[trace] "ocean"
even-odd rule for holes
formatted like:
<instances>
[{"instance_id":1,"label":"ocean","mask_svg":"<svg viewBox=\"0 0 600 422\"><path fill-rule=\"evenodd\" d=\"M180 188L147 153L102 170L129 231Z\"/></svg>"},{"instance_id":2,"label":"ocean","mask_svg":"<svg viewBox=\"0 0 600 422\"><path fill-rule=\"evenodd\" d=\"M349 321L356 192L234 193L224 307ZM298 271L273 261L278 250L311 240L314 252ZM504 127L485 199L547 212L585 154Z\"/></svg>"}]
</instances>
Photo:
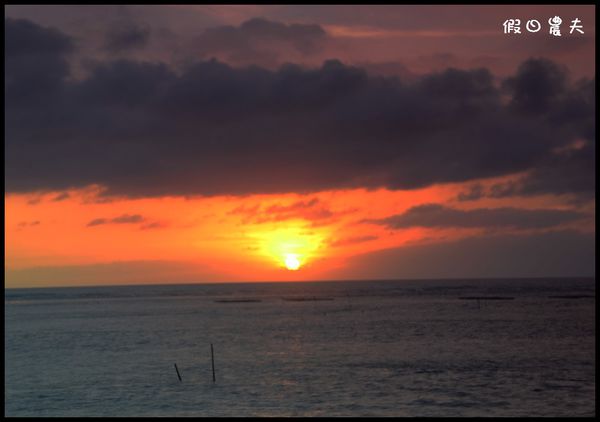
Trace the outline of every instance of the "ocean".
<instances>
[{"instance_id":1,"label":"ocean","mask_svg":"<svg viewBox=\"0 0 600 422\"><path fill-rule=\"evenodd\" d=\"M357 281L335 282L215 284L23 289L5 289L5 416L595 416L595 279L557 279ZM497 296L506 300L463 299L464 297ZM215 383L212 376L211 343L214 348Z\"/></svg>"}]
</instances>

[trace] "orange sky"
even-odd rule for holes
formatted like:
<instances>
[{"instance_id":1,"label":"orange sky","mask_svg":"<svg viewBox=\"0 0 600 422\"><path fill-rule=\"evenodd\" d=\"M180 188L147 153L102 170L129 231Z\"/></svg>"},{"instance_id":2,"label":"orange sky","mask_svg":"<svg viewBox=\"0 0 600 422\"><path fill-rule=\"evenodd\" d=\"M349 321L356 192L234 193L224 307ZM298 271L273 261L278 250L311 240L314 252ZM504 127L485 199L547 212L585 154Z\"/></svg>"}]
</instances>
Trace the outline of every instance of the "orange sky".
<instances>
[{"instance_id":1,"label":"orange sky","mask_svg":"<svg viewBox=\"0 0 600 422\"><path fill-rule=\"evenodd\" d=\"M485 199L477 201L457 202L455 196L466 188L460 184L446 184L412 191L366 190L362 189L332 191L304 194L197 197L170 197L135 199L102 198L97 187L76 191L35 194L10 194L5 197L6 256L5 273L35 267L85 266L106 263L154 261L183 263L188 281L277 281L320 279L333 270L343 269L349 259L368 252L422 242L455 239L479 233L481 229L433 229L419 226L395 231L363 220L378 219L401 213L414 206L430 203L444 203L460 209L507 206L526 208L561 208L555 197L539 197L517 200ZM58 280L42 271L25 284L35 286L70 284L68 280ZM295 255L302 265L297 272L285 268L285 260L290 254ZM6 287L26 287L20 277L7 277ZM113 284L99 274L88 282L92 284ZM140 282L153 279L141 277Z\"/></svg>"}]
</instances>

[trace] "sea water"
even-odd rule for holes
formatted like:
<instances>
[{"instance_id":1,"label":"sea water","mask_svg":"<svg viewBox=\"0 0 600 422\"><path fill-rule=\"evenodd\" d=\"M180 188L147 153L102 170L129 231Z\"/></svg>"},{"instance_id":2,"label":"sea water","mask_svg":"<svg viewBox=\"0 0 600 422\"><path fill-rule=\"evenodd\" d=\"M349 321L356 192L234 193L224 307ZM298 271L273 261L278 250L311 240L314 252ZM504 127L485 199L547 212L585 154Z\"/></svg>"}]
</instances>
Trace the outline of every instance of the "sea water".
<instances>
[{"instance_id":1,"label":"sea water","mask_svg":"<svg viewBox=\"0 0 600 422\"><path fill-rule=\"evenodd\" d=\"M5 289L5 416L510 416L595 416L595 279L539 279L535 280L456 280L329 282L178 285L29 289ZM464 296L503 296L513 300L465 300ZM211 343L214 348L215 383L212 376ZM570 295L584 296L577 298L551 298Z\"/></svg>"}]
</instances>

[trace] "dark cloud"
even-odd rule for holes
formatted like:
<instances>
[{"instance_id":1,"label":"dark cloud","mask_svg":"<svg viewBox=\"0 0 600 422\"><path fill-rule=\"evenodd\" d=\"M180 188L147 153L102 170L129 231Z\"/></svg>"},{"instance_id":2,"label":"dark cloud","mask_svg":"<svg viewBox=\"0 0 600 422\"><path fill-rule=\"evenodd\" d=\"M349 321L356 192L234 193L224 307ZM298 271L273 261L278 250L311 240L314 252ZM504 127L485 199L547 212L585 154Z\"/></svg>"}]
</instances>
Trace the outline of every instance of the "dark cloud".
<instances>
[{"instance_id":1,"label":"dark cloud","mask_svg":"<svg viewBox=\"0 0 600 422\"><path fill-rule=\"evenodd\" d=\"M68 199L70 197L69 193L65 192L58 195L52 199L53 202L57 202Z\"/></svg>"},{"instance_id":2,"label":"dark cloud","mask_svg":"<svg viewBox=\"0 0 600 422\"><path fill-rule=\"evenodd\" d=\"M484 187L480 184L474 184L469 187L467 191L460 192L457 196L457 200L461 202L468 201L472 201L480 199L485 196Z\"/></svg>"},{"instance_id":3,"label":"dark cloud","mask_svg":"<svg viewBox=\"0 0 600 422\"><path fill-rule=\"evenodd\" d=\"M151 223L145 224L140 227L140 229L145 230L153 229L157 229L164 228L168 226L166 223L160 222L153 222Z\"/></svg>"},{"instance_id":4,"label":"dark cloud","mask_svg":"<svg viewBox=\"0 0 600 422\"><path fill-rule=\"evenodd\" d=\"M390 77L398 76L403 81L408 81L413 82L418 79L418 75L410 71L404 63L390 61L392 62L371 62L365 61L356 63L356 66L360 67L366 70L369 74Z\"/></svg>"},{"instance_id":5,"label":"dark cloud","mask_svg":"<svg viewBox=\"0 0 600 422\"><path fill-rule=\"evenodd\" d=\"M139 223L145 221L145 220L141 215L137 214L133 215L125 214L124 215L110 219L104 218L98 218L91 221L85 226L89 226L88 227L106 224L130 224Z\"/></svg>"},{"instance_id":6,"label":"dark cloud","mask_svg":"<svg viewBox=\"0 0 600 422\"><path fill-rule=\"evenodd\" d=\"M280 55L293 51L303 55L316 52L321 48L323 42L327 36L326 32L318 25L312 24L286 24L261 18L254 18L244 22L239 26L222 26L206 29L194 42L194 47L200 56L206 58L216 57L234 63L255 63L272 64L277 63Z\"/></svg>"},{"instance_id":7,"label":"dark cloud","mask_svg":"<svg viewBox=\"0 0 600 422\"><path fill-rule=\"evenodd\" d=\"M151 33L150 28L132 21L125 21L114 25L107 34L104 47L109 53L119 53L141 48L145 47L148 43Z\"/></svg>"},{"instance_id":8,"label":"dark cloud","mask_svg":"<svg viewBox=\"0 0 600 422\"><path fill-rule=\"evenodd\" d=\"M400 229L414 227L441 228L455 227L464 228L474 228L478 227L491 228L500 228L509 227L521 229L539 229L552 227L582 219L587 217L583 214L575 211L563 210L539 209L530 210L506 207L490 209L486 208L469 210L462 210L449 208L439 204L426 204L411 208L404 213L377 220L364 220L367 222L384 225L392 229Z\"/></svg>"},{"instance_id":9,"label":"dark cloud","mask_svg":"<svg viewBox=\"0 0 600 422\"><path fill-rule=\"evenodd\" d=\"M298 201L289 205L274 205L267 207L264 211L265 216L258 220L261 222L272 221L282 221L295 218L303 218L311 221L331 218L334 214L330 209L320 202L316 197L308 201Z\"/></svg>"},{"instance_id":10,"label":"dark cloud","mask_svg":"<svg viewBox=\"0 0 600 422\"><path fill-rule=\"evenodd\" d=\"M332 60L313 70L289 64L273 71L257 67L235 68L214 60L194 63L177 72L165 64L122 60L98 63L84 79L69 79L65 46L47 52L38 46L19 54L30 58L27 63L6 59L6 82L6 189L10 192L57 190L96 184L107 187L106 194L132 196L237 194L295 192L305 193L326 189L365 187L369 188L412 189L439 183L465 181L529 171L536 190L562 191L576 189L591 192L595 170L595 121L594 82L570 83L559 74L564 71L543 60L529 60L501 90L486 68L468 71L452 69L428 75L411 84L402 83L397 79L369 75L365 70ZM6 50L25 51L19 40L57 33L28 23L31 34L13 36L15 25L6 25ZM587 147L557 158L555 151L581 138ZM261 25L241 26L256 36L275 36ZM560 84L548 93L543 88L554 80ZM503 94L511 95L506 105ZM544 82L527 84L537 78Z\"/></svg>"},{"instance_id":11,"label":"dark cloud","mask_svg":"<svg viewBox=\"0 0 600 422\"><path fill-rule=\"evenodd\" d=\"M112 223L123 224L136 223L144 221L144 219L140 214L132 215L125 214L123 215L115 218L111 220Z\"/></svg>"},{"instance_id":12,"label":"dark cloud","mask_svg":"<svg viewBox=\"0 0 600 422\"><path fill-rule=\"evenodd\" d=\"M515 196L529 196L541 194L568 194L575 195L578 201L593 200L595 196L595 177L591 177L595 174L595 143L587 143L580 147L549 155L526 176L519 180L496 184L491 187L488 196L496 198Z\"/></svg>"},{"instance_id":13,"label":"dark cloud","mask_svg":"<svg viewBox=\"0 0 600 422\"><path fill-rule=\"evenodd\" d=\"M556 150L545 157L526 175L518 179L494 184L486 189L480 184L472 185L469 190L459 193L457 197L458 201L467 201L480 199L485 197L492 198L504 198L516 196L533 196L543 194L549 194L568 195L572 197L571 202L580 204L595 200L595 142L577 142L570 146Z\"/></svg>"},{"instance_id":14,"label":"dark cloud","mask_svg":"<svg viewBox=\"0 0 600 422\"><path fill-rule=\"evenodd\" d=\"M98 218L90 221L86 226L90 227L100 225L106 224L110 221L104 218Z\"/></svg>"},{"instance_id":15,"label":"dark cloud","mask_svg":"<svg viewBox=\"0 0 600 422\"><path fill-rule=\"evenodd\" d=\"M35 221L28 222L26 221L21 222L18 224L18 228L30 227L31 226L36 226L42 223L38 220Z\"/></svg>"},{"instance_id":16,"label":"dark cloud","mask_svg":"<svg viewBox=\"0 0 600 422\"><path fill-rule=\"evenodd\" d=\"M317 198L311 198L313 199L297 201L288 205L275 204L264 208L258 204L251 207L247 207L243 205L239 206L228 212L229 215L242 215L242 223L261 223L283 221L293 219L304 219L313 222L330 219L334 216L338 216L353 211L347 210L335 212L331 210Z\"/></svg>"},{"instance_id":17,"label":"dark cloud","mask_svg":"<svg viewBox=\"0 0 600 422\"><path fill-rule=\"evenodd\" d=\"M443 278L530 277L593 277L595 273L595 233L581 233L574 231L557 231L530 235L504 235L468 238L455 241L399 247L353 257L344 269L327 275L333 279L345 279L349 278L370 280L377 279Z\"/></svg>"},{"instance_id":18,"label":"dark cloud","mask_svg":"<svg viewBox=\"0 0 600 422\"><path fill-rule=\"evenodd\" d=\"M566 81L566 71L553 62L545 59L529 60L522 64L514 77L507 78L504 82L504 87L511 92L512 96L511 104L518 112L533 113L537 114L546 112L566 90L567 86Z\"/></svg>"},{"instance_id":19,"label":"dark cloud","mask_svg":"<svg viewBox=\"0 0 600 422\"><path fill-rule=\"evenodd\" d=\"M267 207L265 211L268 213L283 213L294 212L299 210L303 210L312 208L320 202L318 198L312 198L311 200L305 201L298 201L293 203L289 205L280 205L278 204Z\"/></svg>"},{"instance_id":20,"label":"dark cloud","mask_svg":"<svg viewBox=\"0 0 600 422\"><path fill-rule=\"evenodd\" d=\"M338 239L331 242L329 246L336 247L351 245L366 242L380 238L378 236L370 235L364 236L357 236Z\"/></svg>"},{"instance_id":21,"label":"dark cloud","mask_svg":"<svg viewBox=\"0 0 600 422\"><path fill-rule=\"evenodd\" d=\"M5 57L12 58L19 56L42 55L51 55L69 52L73 49L73 43L70 37L64 34L57 29L42 27L30 21L22 19L5 18Z\"/></svg>"},{"instance_id":22,"label":"dark cloud","mask_svg":"<svg viewBox=\"0 0 600 422\"><path fill-rule=\"evenodd\" d=\"M27 20L7 18L5 22L5 105L10 106L26 105L32 102L38 101L41 106L49 106L61 92L65 80L69 73L69 67L65 57L73 50L74 43L71 38L56 29L41 27Z\"/></svg>"}]
</instances>

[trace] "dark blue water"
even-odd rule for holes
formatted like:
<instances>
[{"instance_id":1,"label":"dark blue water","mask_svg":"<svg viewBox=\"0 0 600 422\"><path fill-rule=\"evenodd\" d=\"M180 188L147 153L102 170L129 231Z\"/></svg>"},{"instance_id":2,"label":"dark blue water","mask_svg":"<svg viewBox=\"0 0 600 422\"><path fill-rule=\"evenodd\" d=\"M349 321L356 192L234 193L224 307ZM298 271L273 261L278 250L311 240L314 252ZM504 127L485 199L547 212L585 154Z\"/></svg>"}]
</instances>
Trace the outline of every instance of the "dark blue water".
<instances>
[{"instance_id":1,"label":"dark blue water","mask_svg":"<svg viewBox=\"0 0 600 422\"><path fill-rule=\"evenodd\" d=\"M5 290L5 416L238 416L317 415L386 416L595 416L595 279L540 279L536 280L456 280L134 286ZM513 300L481 301L460 299L465 296L503 296ZM216 384L212 380L210 343L215 348ZM253 299L257 302L220 302L220 300ZM183 381L179 382L173 364L177 363ZM578 298L549 298L570 295L585 296ZM283 300L317 298L327 300Z\"/></svg>"}]
</instances>

